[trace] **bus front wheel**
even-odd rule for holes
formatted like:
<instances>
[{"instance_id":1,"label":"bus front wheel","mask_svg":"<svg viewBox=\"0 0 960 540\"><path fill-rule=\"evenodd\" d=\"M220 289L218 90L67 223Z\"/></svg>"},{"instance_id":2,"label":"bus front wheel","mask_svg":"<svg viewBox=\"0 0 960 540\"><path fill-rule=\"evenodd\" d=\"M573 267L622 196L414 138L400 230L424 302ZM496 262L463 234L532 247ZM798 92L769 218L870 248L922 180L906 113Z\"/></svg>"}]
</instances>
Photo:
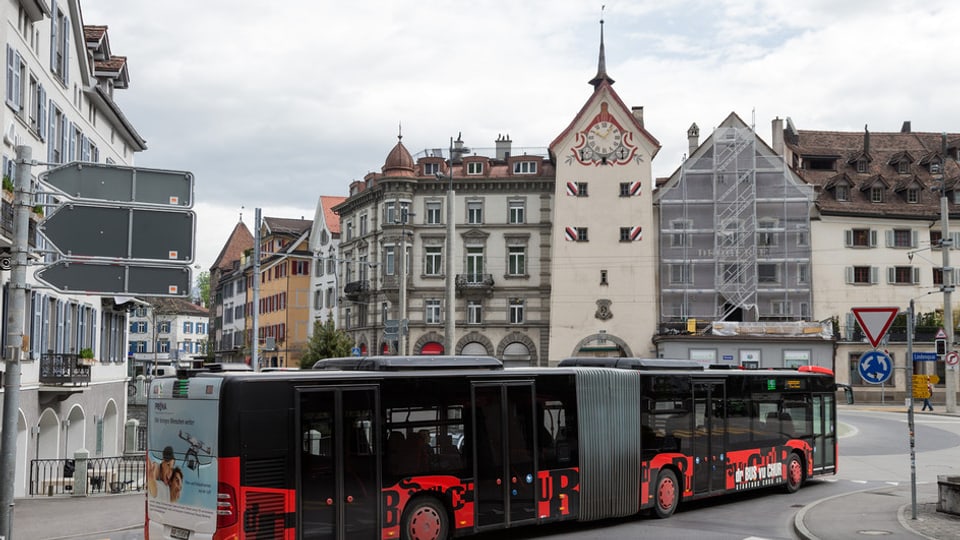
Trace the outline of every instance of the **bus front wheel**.
<instances>
[{"instance_id":1,"label":"bus front wheel","mask_svg":"<svg viewBox=\"0 0 960 540\"><path fill-rule=\"evenodd\" d=\"M430 497L421 497L411 501L404 515L402 530L404 540L446 540L449 536L449 522L446 510L440 502Z\"/></svg>"},{"instance_id":2,"label":"bus front wheel","mask_svg":"<svg viewBox=\"0 0 960 540\"><path fill-rule=\"evenodd\" d=\"M661 470L658 476L655 488L655 501L654 508L656 516L662 519L670 517L676 509L680 496L680 491L675 473L670 470Z\"/></svg>"},{"instance_id":3,"label":"bus front wheel","mask_svg":"<svg viewBox=\"0 0 960 540\"><path fill-rule=\"evenodd\" d=\"M795 454L791 454L786 466L786 481L785 488L788 493L793 493L800 489L804 479L804 473L802 464L800 458Z\"/></svg>"}]
</instances>

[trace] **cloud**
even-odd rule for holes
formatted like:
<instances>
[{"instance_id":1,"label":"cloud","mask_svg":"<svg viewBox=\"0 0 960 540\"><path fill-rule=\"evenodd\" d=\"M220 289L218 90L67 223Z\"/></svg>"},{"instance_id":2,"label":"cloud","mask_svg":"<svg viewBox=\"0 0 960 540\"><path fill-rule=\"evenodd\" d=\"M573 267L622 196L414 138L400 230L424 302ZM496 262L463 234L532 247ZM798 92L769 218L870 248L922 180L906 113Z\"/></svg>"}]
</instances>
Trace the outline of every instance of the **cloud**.
<instances>
[{"instance_id":1,"label":"cloud","mask_svg":"<svg viewBox=\"0 0 960 540\"><path fill-rule=\"evenodd\" d=\"M572 0L517 2L481 0L467 4L443 0L396 2L361 0L346 4L299 0L273 5L220 0L145 2L91 0L83 4L85 24L107 24L113 53L127 56L132 84L115 97L150 147L135 160L141 166L189 170L196 175L199 264L210 266L245 205L244 220L252 224L253 207L263 206L265 215L312 218L318 195L346 195L350 182L380 168L402 125L403 141L411 151L445 147L459 132L473 149L491 148L498 133L509 133L516 147L545 147L571 120L593 90L587 83L597 71L599 7ZM733 110L769 141L771 118L791 116L799 129L817 129L897 131L904 120L912 120L915 130L942 131L959 122L950 105L959 75L949 68L949 56L960 44L952 27L960 12L960 4L946 0L918 3L901 0L806 1L802 2L743 0L609 1L603 13L608 72L617 82L614 87L628 105L644 105L646 127L664 146L652 164L655 177L671 174L687 150L686 129L697 121L703 138Z\"/></svg>"}]
</instances>

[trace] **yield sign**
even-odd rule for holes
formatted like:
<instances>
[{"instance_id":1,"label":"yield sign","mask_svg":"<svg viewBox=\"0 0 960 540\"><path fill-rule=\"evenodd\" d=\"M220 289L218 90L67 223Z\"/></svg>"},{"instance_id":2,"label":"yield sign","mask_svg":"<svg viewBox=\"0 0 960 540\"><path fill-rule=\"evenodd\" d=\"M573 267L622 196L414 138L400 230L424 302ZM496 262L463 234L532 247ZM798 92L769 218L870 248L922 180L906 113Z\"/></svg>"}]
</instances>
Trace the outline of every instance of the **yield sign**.
<instances>
[{"instance_id":1,"label":"yield sign","mask_svg":"<svg viewBox=\"0 0 960 540\"><path fill-rule=\"evenodd\" d=\"M851 309L858 322L872 346L876 348L891 326L899 311L898 307L860 307Z\"/></svg>"}]
</instances>

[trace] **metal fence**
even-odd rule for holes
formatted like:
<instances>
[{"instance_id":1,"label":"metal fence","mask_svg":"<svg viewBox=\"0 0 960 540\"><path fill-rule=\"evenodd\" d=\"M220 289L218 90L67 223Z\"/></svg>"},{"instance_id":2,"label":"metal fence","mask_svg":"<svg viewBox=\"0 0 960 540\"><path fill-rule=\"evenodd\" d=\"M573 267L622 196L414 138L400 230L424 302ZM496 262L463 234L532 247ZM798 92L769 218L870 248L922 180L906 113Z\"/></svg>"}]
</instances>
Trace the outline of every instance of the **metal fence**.
<instances>
[{"instance_id":1,"label":"metal fence","mask_svg":"<svg viewBox=\"0 0 960 540\"><path fill-rule=\"evenodd\" d=\"M31 459L30 470L29 495L33 496L44 495L48 496L59 495L113 494L134 491L141 491L145 484L145 455L131 455L127 456L89 458L85 460L65 459ZM81 471L77 470L77 461L86 462L86 481L81 483Z\"/></svg>"}]
</instances>

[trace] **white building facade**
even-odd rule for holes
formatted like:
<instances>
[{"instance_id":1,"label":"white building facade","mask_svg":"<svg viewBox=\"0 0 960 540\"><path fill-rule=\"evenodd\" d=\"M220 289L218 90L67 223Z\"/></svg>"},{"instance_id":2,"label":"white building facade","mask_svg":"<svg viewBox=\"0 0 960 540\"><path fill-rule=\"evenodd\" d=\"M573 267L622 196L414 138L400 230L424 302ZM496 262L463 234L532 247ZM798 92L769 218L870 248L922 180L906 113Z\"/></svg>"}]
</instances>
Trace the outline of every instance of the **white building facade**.
<instances>
[{"instance_id":1,"label":"white building facade","mask_svg":"<svg viewBox=\"0 0 960 540\"><path fill-rule=\"evenodd\" d=\"M127 88L129 80L126 59L112 54L105 26L84 26L78 0L50 2L23 0L5 2L0 9L0 34L5 46L5 105L0 108L0 125L3 131L2 155L4 184L3 216L13 215L12 188L17 173L16 154L18 145L31 147L33 160L55 164L80 161L131 165L136 152L147 149L143 140L113 100L113 91ZM14 496L27 495L31 459L72 457L75 451L85 447L93 457L121 455L127 394L126 341L128 299L64 294L38 287L28 292L25 332L31 348L23 359L17 434L17 460ZM33 230L41 212L51 212L51 206L37 206L31 219L30 246L41 250L49 247ZM9 249L14 235L12 219L4 217L0 245ZM37 176L47 170L41 165L31 167L31 183L37 188ZM7 288L11 273L2 271L0 279ZM55 255L40 255L37 259L52 263ZM35 285L30 271L27 286ZM36 203L53 202L37 197Z\"/></svg>"}]
</instances>

